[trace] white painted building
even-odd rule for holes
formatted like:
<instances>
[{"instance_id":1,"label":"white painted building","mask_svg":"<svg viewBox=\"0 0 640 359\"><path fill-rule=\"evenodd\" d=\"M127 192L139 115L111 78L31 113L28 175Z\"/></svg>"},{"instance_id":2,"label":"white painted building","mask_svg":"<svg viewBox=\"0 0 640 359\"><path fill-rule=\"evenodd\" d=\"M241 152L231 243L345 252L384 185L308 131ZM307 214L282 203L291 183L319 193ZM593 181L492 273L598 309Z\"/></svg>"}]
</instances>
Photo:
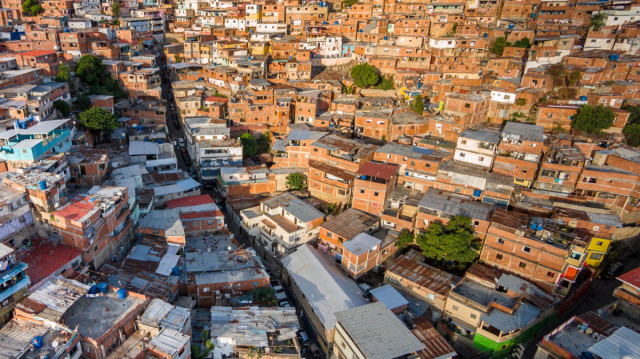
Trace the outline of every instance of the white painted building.
<instances>
[{"instance_id":1,"label":"white painted building","mask_svg":"<svg viewBox=\"0 0 640 359\"><path fill-rule=\"evenodd\" d=\"M500 133L486 129L480 129L476 130L466 130L459 135L454 156L454 160L481 166L487 168L491 168L497 147L500 141Z\"/></svg>"}]
</instances>

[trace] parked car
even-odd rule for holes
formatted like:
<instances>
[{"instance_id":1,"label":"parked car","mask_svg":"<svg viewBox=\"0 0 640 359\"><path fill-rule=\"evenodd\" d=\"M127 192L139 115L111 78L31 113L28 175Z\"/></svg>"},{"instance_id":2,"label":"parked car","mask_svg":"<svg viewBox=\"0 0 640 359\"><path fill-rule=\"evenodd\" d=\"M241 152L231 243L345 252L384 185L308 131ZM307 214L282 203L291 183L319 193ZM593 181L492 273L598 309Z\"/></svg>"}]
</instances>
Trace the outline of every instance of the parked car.
<instances>
[{"instance_id":1,"label":"parked car","mask_svg":"<svg viewBox=\"0 0 640 359\"><path fill-rule=\"evenodd\" d=\"M622 270L624 266L624 263L619 261L615 261L617 262L612 263L604 272L601 276L602 278L609 279L615 279L617 276Z\"/></svg>"},{"instance_id":2,"label":"parked car","mask_svg":"<svg viewBox=\"0 0 640 359\"><path fill-rule=\"evenodd\" d=\"M184 139L183 138L179 138L178 141L180 147L184 147L185 143Z\"/></svg>"},{"instance_id":3,"label":"parked car","mask_svg":"<svg viewBox=\"0 0 640 359\"><path fill-rule=\"evenodd\" d=\"M287 308L291 307L290 303L288 301L284 300L285 301L280 301L279 304L280 307L284 307Z\"/></svg>"}]
</instances>

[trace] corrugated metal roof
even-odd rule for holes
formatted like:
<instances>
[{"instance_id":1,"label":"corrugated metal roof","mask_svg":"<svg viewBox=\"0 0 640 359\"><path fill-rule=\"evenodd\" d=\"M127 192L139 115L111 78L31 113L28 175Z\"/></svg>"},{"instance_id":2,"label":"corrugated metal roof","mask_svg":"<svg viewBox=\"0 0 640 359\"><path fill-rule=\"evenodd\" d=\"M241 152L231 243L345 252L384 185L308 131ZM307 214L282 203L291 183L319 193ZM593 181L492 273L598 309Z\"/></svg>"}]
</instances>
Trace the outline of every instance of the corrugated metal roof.
<instances>
[{"instance_id":1,"label":"corrugated metal roof","mask_svg":"<svg viewBox=\"0 0 640 359\"><path fill-rule=\"evenodd\" d=\"M611 359L629 359L640 358L640 334L626 327L621 327L610 336L593 345L588 351L602 358Z\"/></svg>"},{"instance_id":2,"label":"corrugated metal roof","mask_svg":"<svg viewBox=\"0 0 640 359\"><path fill-rule=\"evenodd\" d=\"M392 359L413 353L426 348L393 313L382 302L376 302L344 311L335 314L338 321L367 359Z\"/></svg>"},{"instance_id":3,"label":"corrugated metal roof","mask_svg":"<svg viewBox=\"0 0 640 359\"><path fill-rule=\"evenodd\" d=\"M388 284L371 290L370 293L375 299L383 303L391 310L410 304L395 288Z\"/></svg>"},{"instance_id":4,"label":"corrugated metal roof","mask_svg":"<svg viewBox=\"0 0 640 359\"><path fill-rule=\"evenodd\" d=\"M481 320L505 333L507 333L517 329L524 329L534 321L542 311L540 309L526 302L521 302L512 315L509 314L497 309L493 309L490 313L481 315Z\"/></svg>"},{"instance_id":5,"label":"corrugated metal roof","mask_svg":"<svg viewBox=\"0 0 640 359\"><path fill-rule=\"evenodd\" d=\"M332 330L336 324L334 313L356 307L366 303L362 292L354 282L338 269L332 259L307 245L302 245L293 253L286 257L282 261L290 276L302 293L304 293L307 301L324 326L325 330Z\"/></svg>"},{"instance_id":6,"label":"corrugated metal roof","mask_svg":"<svg viewBox=\"0 0 640 359\"><path fill-rule=\"evenodd\" d=\"M346 251L351 253L357 256L359 256L373 249L382 242L381 240L363 232L358 234L351 239L344 242L343 247Z\"/></svg>"}]
</instances>

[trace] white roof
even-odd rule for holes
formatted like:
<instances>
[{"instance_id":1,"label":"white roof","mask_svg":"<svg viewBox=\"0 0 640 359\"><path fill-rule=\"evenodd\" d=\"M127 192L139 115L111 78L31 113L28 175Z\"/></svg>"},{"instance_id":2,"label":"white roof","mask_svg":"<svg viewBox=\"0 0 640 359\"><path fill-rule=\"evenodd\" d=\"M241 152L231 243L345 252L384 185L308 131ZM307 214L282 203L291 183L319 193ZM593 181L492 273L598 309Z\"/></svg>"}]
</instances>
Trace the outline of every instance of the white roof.
<instances>
[{"instance_id":1,"label":"white roof","mask_svg":"<svg viewBox=\"0 0 640 359\"><path fill-rule=\"evenodd\" d=\"M157 350L163 353L169 354L172 357L177 357L178 352L190 342L190 337L172 329L164 328L150 341L150 345Z\"/></svg>"},{"instance_id":2,"label":"white roof","mask_svg":"<svg viewBox=\"0 0 640 359\"><path fill-rule=\"evenodd\" d=\"M14 250L12 248L1 243L0 244L0 258L2 258L12 253L13 253Z\"/></svg>"},{"instance_id":3,"label":"white roof","mask_svg":"<svg viewBox=\"0 0 640 359\"><path fill-rule=\"evenodd\" d=\"M635 359L640 358L640 334L626 327L621 327L608 337L598 342L588 349L588 351L602 358L611 359Z\"/></svg>"},{"instance_id":4,"label":"white roof","mask_svg":"<svg viewBox=\"0 0 640 359\"><path fill-rule=\"evenodd\" d=\"M145 141L131 141L129 145L129 155L133 156L138 155L151 155L155 154L155 155L159 154L159 147L158 143Z\"/></svg>"},{"instance_id":5,"label":"white roof","mask_svg":"<svg viewBox=\"0 0 640 359\"><path fill-rule=\"evenodd\" d=\"M302 245L293 253L282 260L284 266L293 280L304 295L327 331L334 328L336 324L335 313L357 307L366 304L362 291L355 283L337 268L330 257L307 245Z\"/></svg>"}]
</instances>

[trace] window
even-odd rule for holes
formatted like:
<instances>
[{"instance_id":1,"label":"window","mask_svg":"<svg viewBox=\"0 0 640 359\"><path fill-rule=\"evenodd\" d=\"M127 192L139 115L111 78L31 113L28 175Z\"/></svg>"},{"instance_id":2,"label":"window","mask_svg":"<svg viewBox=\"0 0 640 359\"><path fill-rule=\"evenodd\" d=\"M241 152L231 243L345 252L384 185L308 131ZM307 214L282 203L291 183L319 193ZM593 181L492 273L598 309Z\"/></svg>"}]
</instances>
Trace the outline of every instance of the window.
<instances>
[{"instance_id":1,"label":"window","mask_svg":"<svg viewBox=\"0 0 640 359\"><path fill-rule=\"evenodd\" d=\"M547 271L547 277L552 278L554 278L555 274L553 272L549 271L548 273Z\"/></svg>"},{"instance_id":2,"label":"window","mask_svg":"<svg viewBox=\"0 0 640 359\"><path fill-rule=\"evenodd\" d=\"M519 267L525 269L526 267L526 263L522 262L520 262Z\"/></svg>"},{"instance_id":3,"label":"window","mask_svg":"<svg viewBox=\"0 0 640 359\"><path fill-rule=\"evenodd\" d=\"M462 152L458 155L461 157L465 157L465 153L462 153Z\"/></svg>"},{"instance_id":4,"label":"window","mask_svg":"<svg viewBox=\"0 0 640 359\"><path fill-rule=\"evenodd\" d=\"M601 253L591 253L589 257L590 259L595 260L601 260L603 256L603 254Z\"/></svg>"},{"instance_id":5,"label":"window","mask_svg":"<svg viewBox=\"0 0 640 359\"><path fill-rule=\"evenodd\" d=\"M207 223L209 225L213 225L213 220L208 220Z\"/></svg>"},{"instance_id":6,"label":"window","mask_svg":"<svg viewBox=\"0 0 640 359\"><path fill-rule=\"evenodd\" d=\"M576 252L572 252L570 256L570 258L574 259L575 260L580 260L580 259L582 255L581 253Z\"/></svg>"},{"instance_id":7,"label":"window","mask_svg":"<svg viewBox=\"0 0 640 359\"><path fill-rule=\"evenodd\" d=\"M496 254L496 258L497 260L501 260L503 259L503 255L501 254Z\"/></svg>"},{"instance_id":8,"label":"window","mask_svg":"<svg viewBox=\"0 0 640 359\"><path fill-rule=\"evenodd\" d=\"M531 249L530 247L524 246L522 250L522 251L526 253L530 253Z\"/></svg>"},{"instance_id":9,"label":"window","mask_svg":"<svg viewBox=\"0 0 640 359\"><path fill-rule=\"evenodd\" d=\"M602 246L604 243L601 241L599 241L595 244L598 246Z\"/></svg>"},{"instance_id":10,"label":"window","mask_svg":"<svg viewBox=\"0 0 640 359\"><path fill-rule=\"evenodd\" d=\"M461 140L461 144L464 145L468 144L467 143L467 140Z\"/></svg>"},{"instance_id":11,"label":"window","mask_svg":"<svg viewBox=\"0 0 640 359\"><path fill-rule=\"evenodd\" d=\"M469 103L465 103L464 107L466 108L470 108L470 104Z\"/></svg>"},{"instance_id":12,"label":"window","mask_svg":"<svg viewBox=\"0 0 640 359\"><path fill-rule=\"evenodd\" d=\"M458 311L459 309L460 308L456 305L453 305L452 308L453 310Z\"/></svg>"},{"instance_id":13,"label":"window","mask_svg":"<svg viewBox=\"0 0 640 359\"><path fill-rule=\"evenodd\" d=\"M379 194L379 192L374 192L374 196L376 196L376 198Z\"/></svg>"},{"instance_id":14,"label":"window","mask_svg":"<svg viewBox=\"0 0 640 359\"><path fill-rule=\"evenodd\" d=\"M365 192L365 190L364 189L360 189L359 192L360 194L364 194Z\"/></svg>"},{"instance_id":15,"label":"window","mask_svg":"<svg viewBox=\"0 0 640 359\"><path fill-rule=\"evenodd\" d=\"M472 319L476 319L477 317L477 315L473 313L471 313L470 316Z\"/></svg>"},{"instance_id":16,"label":"window","mask_svg":"<svg viewBox=\"0 0 640 359\"><path fill-rule=\"evenodd\" d=\"M506 241L502 238L498 238L497 241L497 243L502 244L506 243L504 242Z\"/></svg>"}]
</instances>

